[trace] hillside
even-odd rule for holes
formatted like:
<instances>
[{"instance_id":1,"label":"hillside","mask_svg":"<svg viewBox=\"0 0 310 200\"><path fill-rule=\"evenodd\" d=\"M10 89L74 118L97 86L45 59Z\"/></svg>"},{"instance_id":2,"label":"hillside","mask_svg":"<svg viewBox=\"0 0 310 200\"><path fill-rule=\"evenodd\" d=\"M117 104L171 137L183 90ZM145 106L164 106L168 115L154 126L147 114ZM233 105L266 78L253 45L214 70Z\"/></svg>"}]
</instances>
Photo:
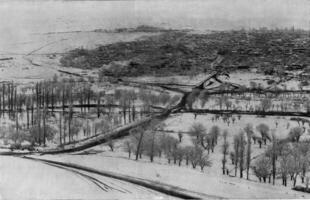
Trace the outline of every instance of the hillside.
<instances>
[{"instance_id":1,"label":"hillside","mask_svg":"<svg viewBox=\"0 0 310 200\"><path fill-rule=\"evenodd\" d=\"M102 68L104 75L127 76L150 75L164 76L171 75L198 74L213 69L234 71L235 70L247 70L252 68L256 68L261 72L271 75L273 74L284 75L286 70L308 70L310 59L310 41L309 32L297 30L274 30L261 29L245 31L246 30L220 32L214 31L210 33L203 34L199 34L187 31L176 31L172 30L163 32L159 35L141 38L140 40L128 42L120 42L99 47L95 49L76 49L71 51L61 58L61 65L68 67L73 67L89 69L94 68Z\"/></svg>"}]
</instances>

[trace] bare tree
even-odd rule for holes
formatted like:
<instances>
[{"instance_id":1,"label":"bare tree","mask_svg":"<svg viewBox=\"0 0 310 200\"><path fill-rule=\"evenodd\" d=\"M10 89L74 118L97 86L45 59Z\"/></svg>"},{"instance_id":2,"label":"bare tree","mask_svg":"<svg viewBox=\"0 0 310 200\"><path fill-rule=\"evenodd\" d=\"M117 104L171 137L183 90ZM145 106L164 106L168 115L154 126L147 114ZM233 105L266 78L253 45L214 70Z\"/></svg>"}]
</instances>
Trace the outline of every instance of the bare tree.
<instances>
[{"instance_id":1,"label":"bare tree","mask_svg":"<svg viewBox=\"0 0 310 200\"><path fill-rule=\"evenodd\" d=\"M229 154L231 160L231 164L234 165L235 161L235 154L232 150Z\"/></svg>"},{"instance_id":2,"label":"bare tree","mask_svg":"<svg viewBox=\"0 0 310 200\"><path fill-rule=\"evenodd\" d=\"M239 168L240 178L243 178L244 163L245 147L246 142L245 139L244 134L242 131L239 135L240 150L239 151Z\"/></svg>"},{"instance_id":3,"label":"bare tree","mask_svg":"<svg viewBox=\"0 0 310 200\"><path fill-rule=\"evenodd\" d=\"M210 130L210 131L209 135L210 133L212 140L212 144L213 142L212 146L215 146L217 143L218 137L220 133L220 128L217 126L212 126Z\"/></svg>"},{"instance_id":4,"label":"bare tree","mask_svg":"<svg viewBox=\"0 0 310 200\"><path fill-rule=\"evenodd\" d=\"M144 132L145 130L140 126L136 128L135 128L130 131L130 133L133 137L135 139L136 145L136 158L134 159L138 160L139 158L139 154L141 150L142 140L143 140Z\"/></svg>"},{"instance_id":5,"label":"bare tree","mask_svg":"<svg viewBox=\"0 0 310 200\"><path fill-rule=\"evenodd\" d=\"M184 149L182 147L178 147L177 150L176 154L177 153L178 164L180 167L183 159L184 159L185 153Z\"/></svg>"},{"instance_id":6,"label":"bare tree","mask_svg":"<svg viewBox=\"0 0 310 200\"><path fill-rule=\"evenodd\" d=\"M206 133L206 130L204 126L202 125L204 124L199 123L195 123L190 127L189 132L189 134L192 136L196 137L196 139L199 139L201 136L202 135Z\"/></svg>"},{"instance_id":7,"label":"bare tree","mask_svg":"<svg viewBox=\"0 0 310 200\"><path fill-rule=\"evenodd\" d=\"M245 128L244 129L245 132L247 136L247 145L246 162L246 168L247 180L249 180L249 174L251 158L251 139L253 135L253 133L254 133L252 124L247 124Z\"/></svg>"},{"instance_id":8,"label":"bare tree","mask_svg":"<svg viewBox=\"0 0 310 200\"><path fill-rule=\"evenodd\" d=\"M60 113L59 116L59 125L58 123L59 127L59 144L62 145L62 113Z\"/></svg>"},{"instance_id":9,"label":"bare tree","mask_svg":"<svg viewBox=\"0 0 310 200\"><path fill-rule=\"evenodd\" d=\"M79 135L77 134L81 131L82 125L82 124L81 120L75 118L71 120L71 125L72 123L71 130L71 134L68 136L71 137L71 141L75 139L73 138Z\"/></svg>"},{"instance_id":10,"label":"bare tree","mask_svg":"<svg viewBox=\"0 0 310 200\"><path fill-rule=\"evenodd\" d=\"M184 155L186 163L187 167L188 165L190 160L192 149L194 147L190 146L186 146L185 148L184 146Z\"/></svg>"},{"instance_id":11,"label":"bare tree","mask_svg":"<svg viewBox=\"0 0 310 200\"><path fill-rule=\"evenodd\" d=\"M276 173L277 173L276 170L276 161L278 156L279 146L279 142L274 132L272 135L272 144L269 148L270 155L271 159L272 168L273 184L274 185L275 185Z\"/></svg>"},{"instance_id":12,"label":"bare tree","mask_svg":"<svg viewBox=\"0 0 310 200\"><path fill-rule=\"evenodd\" d=\"M263 99L261 100L261 104L260 105L263 111L265 111L269 109L270 109L270 108L272 104L271 100L268 98Z\"/></svg>"},{"instance_id":13,"label":"bare tree","mask_svg":"<svg viewBox=\"0 0 310 200\"><path fill-rule=\"evenodd\" d=\"M293 165L293 158L291 155L291 144L289 143L284 143L280 145L278 149L279 151L279 165L278 170L281 175L282 179L282 185L287 186L287 178L289 175Z\"/></svg>"},{"instance_id":14,"label":"bare tree","mask_svg":"<svg viewBox=\"0 0 310 200\"><path fill-rule=\"evenodd\" d=\"M83 128L84 136L89 137L91 135L91 131L90 120L88 119L86 119L86 123L83 124Z\"/></svg>"},{"instance_id":15,"label":"bare tree","mask_svg":"<svg viewBox=\"0 0 310 200\"><path fill-rule=\"evenodd\" d=\"M227 140L228 132L227 130L224 130L223 134L223 138L222 153L223 153L222 166L223 174L225 174L226 169L227 157L229 149L229 144Z\"/></svg>"},{"instance_id":16,"label":"bare tree","mask_svg":"<svg viewBox=\"0 0 310 200\"><path fill-rule=\"evenodd\" d=\"M282 185L287 186L287 177L289 173L290 163L291 162L294 162L292 161L291 161L291 157L287 156L281 156L279 160L279 173L281 174L282 180Z\"/></svg>"},{"instance_id":17,"label":"bare tree","mask_svg":"<svg viewBox=\"0 0 310 200\"><path fill-rule=\"evenodd\" d=\"M267 176L268 177L271 173L271 162L269 158L264 156L263 156L259 158L255 161L253 168L252 166L255 175L258 177L260 182L263 180L264 183L266 183Z\"/></svg>"},{"instance_id":18,"label":"bare tree","mask_svg":"<svg viewBox=\"0 0 310 200\"><path fill-rule=\"evenodd\" d=\"M220 110L222 109L223 105L223 103L224 105L227 100L228 102L228 97L223 95L224 96L220 96L217 100L216 98L216 101L219 106Z\"/></svg>"},{"instance_id":19,"label":"bare tree","mask_svg":"<svg viewBox=\"0 0 310 200\"><path fill-rule=\"evenodd\" d=\"M208 155L210 152L211 149L213 153L214 145L214 141L211 135L209 134L203 134L198 138L200 139L193 138L192 140L194 144L201 145L204 149L208 151Z\"/></svg>"},{"instance_id":20,"label":"bare tree","mask_svg":"<svg viewBox=\"0 0 310 200\"><path fill-rule=\"evenodd\" d=\"M180 144L182 142L183 134L182 132L178 132L178 136Z\"/></svg>"},{"instance_id":21,"label":"bare tree","mask_svg":"<svg viewBox=\"0 0 310 200\"><path fill-rule=\"evenodd\" d=\"M309 156L310 152L309 141L304 141L297 144L294 144L294 149L296 149L298 156L299 160L298 161L300 169L300 175L302 182L303 183L304 183L304 179L308 170L309 170L310 160Z\"/></svg>"},{"instance_id":22,"label":"bare tree","mask_svg":"<svg viewBox=\"0 0 310 200\"><path fill-rule=\"evenodd\" d=\"M232 102L228 100L224 102L226 107L226 109L227 111L230 107L231 109L232 103Z\"/></svg>"},{"instance_id":23,"label":"bare tree","mask_svg":"<svg viewBox=\"0 0 310 200\"><path fill-rule=\"evenodd\" d=\"M133 146L129 140L126 140L124 143L125 151L129 152L128 153L128 158L131 158L131 154L133 149Z\"/></svg>"},{"instance_id":24,"label":"bare tree","mask_svg":"<svg viewBox=\"0 0 310 200\"><path fill-rule=\"evenodd\" d=\"M271 139L269 135L269 129L268 125L267 125L263 123L259 124L256 128L258 132L260 132L262 140L266 146L267 139L269 140Z\"/></svg>"},{"instance_id":25,"label":"bare tree","mask_svg":"<svg viewBox=\"0 0 310 200\"><path fill-rule=\"evenodd\" d=\"M146 136L145 134L144 143L143 141L146 151L145 153L149 156L151 162L155 161L154 160L154 156L156 155L156 152L158 144L156 137L156 131L154 131L148 130L150 131L146 131Z\"/></svg>"},{"instance_id":26,"label":"bare tree","mask_svg":"<svg viewBox=\"0 0 310 200\"><path fill-rule=\"evenodd\" d=\"M303 165L306 160L305 159L301 154L298 147L298 144L295 144L291 150L290 155L292 159L291 160L289 167L289 173L293 181L293 185L295 188L296 184L297 178L302 172Z\"/></svg>"},{"instance_id":27,"label":"bare tree","mask_svg":"<svg viewBox=\"0 0 310 200\"><path fill-rule=\"evenodd\" d=\"M299 142L299 140L304 131L303 128L299 127L293 127L295 128L291 128L289 133L288 137L291 141L292 142Z\"/></svg>"},{"instance_id":28,"label":"bare tree","mask_svg":"<svg viewBox=\"0 0 310 200\"><path fill-rule=\"evenodd\" d=\"M107 144L112 152L114 151L114 143L113 139L109 139L107 143Z\"/></svg>"},{"instance_id":29,"label":"bare tree","mask_svg":"<svg viewBox=\"0 0 310 200\"><path fill-rule=\"evenodd\" d=\"M198 165L203 154L203 150L200 146L196 145L192 148L190 159L190 163L191 162L193 168L195 169L197 165Z\"/></svg>"},{"instance_id":30,"label":"bare tree","mask_svg":"<svg viewBox=\"0 0 310 200\"><path fill-rule=\"evenodd\" d=\"M171 136L165 136L167 137L162 137L161 140L160 140L164 149L164 151L168 160L168 163L170 163L171 159L174 158L176 159L176 156L175 151L177 147L178 141L177 139Z\"/></svg>"},{"instance_id":31,"label":"bare tree","mask_svg":"<svg viewBox=\"0 0 310 200\"><path fill-rule=\"evenodd\" d=\"M234 153L233 153L235 169L235 176L237 176L237 171L239 162L239 158L240 144L241 146L240 141L238 135L235 135L234 138Z\"/></svg>"},{"instance_id":32,"label":"bare tree","mask_svg":"<svg viewBox=\"0 0 310 200\"><path fill-rule=\"evenodd\" d=\"M43 109L43 113L42 117L43 121L43 145L46 146L46 127L47 113L48 112L46 106L46 104Z\"/></svg>"},{"instance_id":33,"label":"bare tree","mask_svg":"<svg viewBox=\"0 0 310 200\"><path fill-rule=\"evenodd\" d=\"M202 154L199 160L199 163L198 163L201 169L202 172L204 168L206 166L211 166L212 163L211 162L208 155L204 155Z\"/></svg>"}]
</instances>

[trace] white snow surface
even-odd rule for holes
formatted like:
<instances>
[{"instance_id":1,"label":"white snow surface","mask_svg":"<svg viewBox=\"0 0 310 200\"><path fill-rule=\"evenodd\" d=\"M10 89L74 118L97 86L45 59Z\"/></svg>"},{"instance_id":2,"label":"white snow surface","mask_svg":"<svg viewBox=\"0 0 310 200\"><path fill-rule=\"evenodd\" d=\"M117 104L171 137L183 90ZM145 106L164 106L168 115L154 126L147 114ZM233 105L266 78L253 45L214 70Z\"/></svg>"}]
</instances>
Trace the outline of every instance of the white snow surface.
<instances>
[{"instance_id":1,"label":"white snow surface","mask_svg":"<svg viewBox=\"0 0 310 200\"><path fill-rule=\"evenodd\" d=\"M108 186L104 186L106 191L103 190L90 180L79 174L63 169L37 162L20 158L4 156L0 156L0 199L12 199L16 200L27 199L31 200L40 199L122 199L173 199L173 198L151 190L125 182L88 173L85 175L90 175Z\"/></svg>"},{"instance_id":2,"label":"white snow surface","mask_svg":"<svg viewBox=\"0 0 310 200\"><path fill-rule=\"evenodd\" d=\"M146 160L136 161L127 159L125 154L120 152L118 153L105 152L94 155L56 155L34 156L35 157L63 162L78 164L100 170L108 171L121 174L172 185L176 186L195 192L225 198L244 199L254 199L256 198L263 199L304 198L310 198L309 194L302 193L291 190L289 187L275 186L268 184L259 183L253 180L248 181L244 179L237 178L221 175L221 168L218 166L207 168L202 173L199 169L193 170L190 166L186 167L184 164L180 167L176 165L170 165L162 163L151 163Z\"/></svg>"}]
</instances>

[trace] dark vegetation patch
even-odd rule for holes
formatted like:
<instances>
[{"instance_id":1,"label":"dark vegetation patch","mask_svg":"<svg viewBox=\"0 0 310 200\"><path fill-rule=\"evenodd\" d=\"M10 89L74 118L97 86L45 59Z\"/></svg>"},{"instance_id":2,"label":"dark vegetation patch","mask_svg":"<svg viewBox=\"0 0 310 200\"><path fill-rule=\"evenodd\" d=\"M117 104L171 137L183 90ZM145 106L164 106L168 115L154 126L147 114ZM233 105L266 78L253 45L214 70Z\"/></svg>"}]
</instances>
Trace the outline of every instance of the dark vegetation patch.
<instances>
[{"instance_id":1,"label":"dark vegetation patch","mask_svg":"<svg viewBox=\"0 0 310 200\"><path fill-rule=\"evenodd\" d=\"M301 186L296 186L292 188L294 189L292 190L299 191L309 193L310 193L310 188L305 187Z\"/></svg>"},{"instance_id":2,"label":"dark vegetation patch","mask_svg":"<svg viewBox=\"0 0 310 200\"><path fill-rule=\"evenodd\" d=\"M96 32L100 32L117 33L130 33L143 32L154 33L163 32L167 32L172 31L172 29L168 29L156 27L144 25L141 25L134 28L120 28L112 30L99 29L93 30Z\"/></svg>"},{"instance_id":3,"label":"dark vegetation patch","mask_svg":"<svg viewBox=\"0 0 310 200\"><path fill-rule=\"evenodd\" d=\"M87 68L85 69L98 68L102 68L102 72L106 75L123 76L154 75L161 76L191 74L196 74L216 69L224 69L229 71L238 70L248 70L255 67L260 72L270 75L280 75L285 76L287 70L309 70L310 56L310 41L309 32L300 30L274 30L260 29L245 31L246 30L218 32L212 32L208 34L194 34L189 32L172 30L166 31L161 31L160 35L153 36L139 40L128 42L120 42L103 46L89 50L80 48L71 51L61 59L62 65L68 67Z\"/></svg>"}]
</instances>

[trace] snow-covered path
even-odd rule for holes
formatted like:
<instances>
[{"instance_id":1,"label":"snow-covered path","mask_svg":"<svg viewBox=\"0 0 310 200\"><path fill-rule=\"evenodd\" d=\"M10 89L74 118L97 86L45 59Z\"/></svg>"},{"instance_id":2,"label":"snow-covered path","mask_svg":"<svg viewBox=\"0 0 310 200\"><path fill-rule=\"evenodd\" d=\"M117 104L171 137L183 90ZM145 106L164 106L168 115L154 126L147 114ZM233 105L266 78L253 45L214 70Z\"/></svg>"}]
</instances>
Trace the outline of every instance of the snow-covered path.
<instances>
[{"instance_id":1,"label":"snow-covered path","mask_svg":"<svg viewBox=\"0 0 310 200\"><path fill-rule=\"evenodd\" d=\"M0 199L142 199L171 199L173 198L151 190L125 182L85 172L52 166L41 163L19 158L6 156L0 156Z\"/></svg>"}]
</instances>

